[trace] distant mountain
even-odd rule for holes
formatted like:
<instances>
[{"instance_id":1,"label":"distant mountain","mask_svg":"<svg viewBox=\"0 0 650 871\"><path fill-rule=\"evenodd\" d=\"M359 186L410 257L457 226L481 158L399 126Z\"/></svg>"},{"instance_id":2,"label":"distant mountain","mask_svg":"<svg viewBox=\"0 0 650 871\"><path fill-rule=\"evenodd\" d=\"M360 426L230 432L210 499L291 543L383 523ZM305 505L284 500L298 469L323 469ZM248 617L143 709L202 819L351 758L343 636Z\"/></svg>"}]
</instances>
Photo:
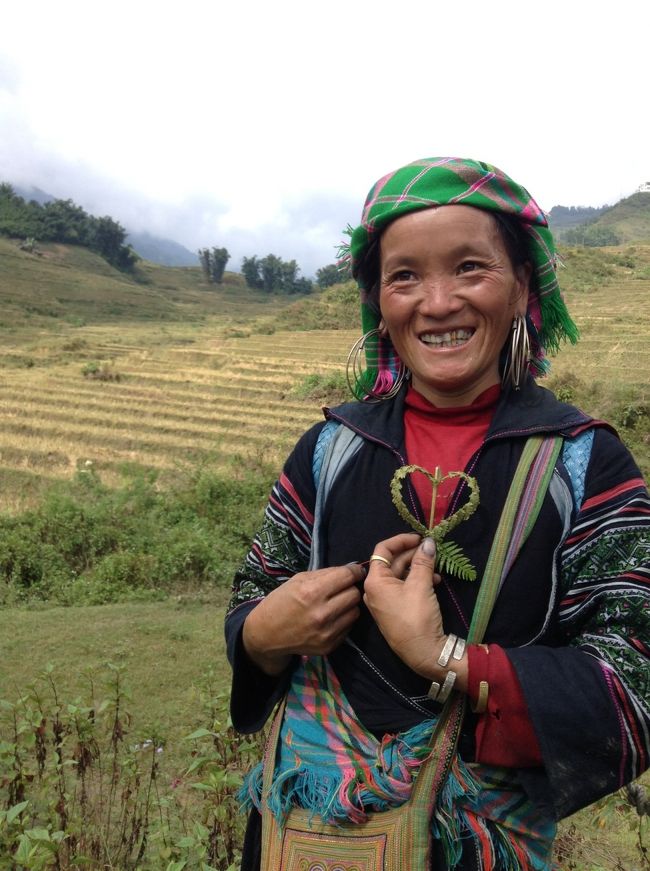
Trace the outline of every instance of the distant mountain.
<instances>
[{"instance_id":1,"label":"distant mountain","mask_svg":"<svg viewBox=\"0 0 650 871\"><path fill-rule=\"evenodd\" d=\"M131 245L139 256L154 263L166 266L199 266L198 254L192 252L179 243L169 239L157 237L147 232L128 232L126 243ZM57 198L37 187L23 187L16 185L12 185L15 193L27 202L34 201L42 205L52 202Z\"/></svg>"},{"instance_id":2,"label":"distant mountain","mask_svg":"<svg viewBox=\"0 0 650 871\"><path fill-rule=\"evenodd\" d=\"M198 255L192 252L179 243L171 240L154 236L146 232L129 232L126 240L142 258L164 266L199 266Z\"/></svg>"},{"instance_id":3,"label":"distant mountain","mask_svg":"<svg viewBox=\"0 0 650 871\"><path fill-rule=\"evenodd\" d=\"M613 206L607 208L594 220L588 220L578 226L565 230L559 239L569 245L597 247L625 244L633 242L650 242L650 192L637 192L621 200Z\"/></svg>"},{"instance_id":4,"label":"distant mountain","mask_svg":"<svg viewBox=\"0 0 650 871\"><path fill-rule=\"evenodd\" d=\"M557 205L552 208L548 214L549 224L554 233L561 235L562 231L568 229L573 228L588 221L594 221L610 206L606 205L599 207L568 206Z\"/></svg>"},{"instance_id":5,"label":"distant mountain","mask_svg":"<svg viewBox=\"0 0 650 871\"><path fill-rule=\"evenodd\" d=\"M593 225L594 227L605 228L615 234L620 244L638 241L650 241L650 192L637 192L621 200L613 206L604 211Z\"/></svg>"},{"instance_id":6,"label":"distant mountain","mask_svg":"<svg viewBox=\"0 0 650 871\"><path fill-rule=\"evenodd\" d=\"M44 205L55 200L56 198L36 187L23 188L16 185L12 185L15 193L27 202L36 201L40 205Z\"/></svg>"}]
</instances>

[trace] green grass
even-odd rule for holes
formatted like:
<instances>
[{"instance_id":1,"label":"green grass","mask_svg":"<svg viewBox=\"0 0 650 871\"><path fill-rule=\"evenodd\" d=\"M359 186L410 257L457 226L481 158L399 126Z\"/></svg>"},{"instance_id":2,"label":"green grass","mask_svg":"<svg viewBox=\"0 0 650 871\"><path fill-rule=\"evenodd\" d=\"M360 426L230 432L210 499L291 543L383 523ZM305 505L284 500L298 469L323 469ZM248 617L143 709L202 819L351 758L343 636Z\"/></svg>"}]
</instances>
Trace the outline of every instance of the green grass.
<instances>
[{"instance_id":1,"label":"green grass","mask_svg":"<svg viewBox=\"0 0 650 871\"><path fill-rule=\"evenodd\" d=\"M33 609L19 608L0 610L0 698L16 700L29 684L50 664L63 698L69 700L87 695L89 687L87 674L93 673L99 689L107 675L107 662L124 667L125 680L131 696L129 704L133 724L141 734L157 727L172 743L177 742L196 727L200 715L193 708L197 687L209 670L214 670L224 688L229 684L229 668L225 659L223 635L223 608L227 593L222 590L203 596L176 596L161 602L124 603L90 607Z\"/></svg>"},{"instance_id":2,"label":"green grass","mask_svg":"<svg viewBox=\"0 0 650 871\"><path fill-rule=\"evenodd\" d=\"M96 607L0 610L0 699L15 702L47 667L62 705L106 698L115 673L107 667L108 662L123 668L125 738L131 747L140 745L147 736L155 734L163 747L158 787L163 796L178 782L191 783L184 773L197 750L184 738L207 724L200 698L206 675L212 672L213 685L225 691L229 687L230 673L226 662L222 629L225 593L206 598L178 597L163 602L114 604ZM556 848L562 871L608 871L640 868L636 842L636 817L624 800L614 797L599 807L588 808L561 824ZM38 682L45 708L53 708L47 681ZM195 818L203 818L197 805ZM166 868L155 863L150 868Z\"/></svg>"},{"instance_id":3,"label":"green grass","mask_svg":"<svg viewBox=\"0 0 650 871\"><path fill-rule=\"evenodd\" d=\"M228 474L199 469L166 489L158 488L155 474L136 474L124 487L110 488L104 485L91 466L80 469L74 480L54 485L37 508L12 517L0 517L0 605L46 602L65 605L102 604L118 600L157 598L179 592L226 587L255 531L274 474L270 469L232 468Z\"/></svg>"},{"instance_id":4,"label":"green grass","mask_svg":"<svg viewBox=\"0 0 650 871\"><path fill-rule=\"evenodd\" d=\"M128 275L113 268L99 256L84 248L54 244L40 244L40 255L19 250L16 240L0 238L0 331L23 339L37 329L79 327L89 324L122 322L126 321L160 323L188 322L201 323L217 315L224 326L242 316L250 318L254 313L278 312L289 303L286 297L251 291L237 274L225 273L223 285L217 286L206 283L199 267L171 268L140 260L133 275Z\"/></svg>"}]
</instances>

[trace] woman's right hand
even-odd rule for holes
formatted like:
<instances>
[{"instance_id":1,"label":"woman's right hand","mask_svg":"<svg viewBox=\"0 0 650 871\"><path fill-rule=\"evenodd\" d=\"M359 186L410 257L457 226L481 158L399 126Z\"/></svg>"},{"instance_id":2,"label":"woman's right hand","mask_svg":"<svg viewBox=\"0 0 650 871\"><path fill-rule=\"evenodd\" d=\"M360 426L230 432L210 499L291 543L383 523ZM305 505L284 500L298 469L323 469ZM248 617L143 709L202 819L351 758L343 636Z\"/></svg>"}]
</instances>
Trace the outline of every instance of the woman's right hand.
<instances>
[{"instance_id":1,"label":"woman's right hand","mask_svg":"<svg viewBox=\"0 0 650 871\"><path fill-rule=\"evenodd\" d=\"M245 620L243 630L243 643L248 656L261 670L270 675L280 674L289 663L293 655L326 655L339 646L360 614L361 593L356 585L365 578L365 569L354 562L348 565L298 573L271 592L252 610Z\"/></svg>"}]
</instances>

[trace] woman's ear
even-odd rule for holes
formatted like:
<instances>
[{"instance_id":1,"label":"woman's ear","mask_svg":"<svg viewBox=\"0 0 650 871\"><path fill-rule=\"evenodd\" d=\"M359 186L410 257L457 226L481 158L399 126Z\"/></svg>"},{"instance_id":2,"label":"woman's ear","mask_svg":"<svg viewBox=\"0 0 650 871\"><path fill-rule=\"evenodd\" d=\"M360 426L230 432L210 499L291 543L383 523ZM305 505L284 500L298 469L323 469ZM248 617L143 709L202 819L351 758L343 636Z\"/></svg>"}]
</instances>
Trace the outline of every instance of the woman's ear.
<instances>
[{"instance_id":1,"label":"woman's ear","mask_svg":"<svg viewBox=\"0 0 650 871\"><path fill-rule=\"evenodd\" d=\"M382 316L382 318L379 323L377 328L382 339L386 339L389 338L388 331Z\"/></svg>"}]
</instances>

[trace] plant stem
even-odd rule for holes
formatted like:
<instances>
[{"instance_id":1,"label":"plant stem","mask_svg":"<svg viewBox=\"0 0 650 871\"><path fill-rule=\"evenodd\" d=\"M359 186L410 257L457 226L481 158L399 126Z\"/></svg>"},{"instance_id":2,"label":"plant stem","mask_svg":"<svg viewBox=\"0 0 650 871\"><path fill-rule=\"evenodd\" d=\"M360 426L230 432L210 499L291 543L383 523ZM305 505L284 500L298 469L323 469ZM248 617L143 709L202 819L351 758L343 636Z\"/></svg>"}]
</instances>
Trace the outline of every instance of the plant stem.
<instances>
[{"instance_id":1,"label":"plant stem","mask_svg":"<svg viewBox=\"0 0 650 871\"><path fill-rule=\"evenodd\" d=\"M440 469L437 465L434 471L432 486L433 484L432 495L431 508L429 522L429 530L433 529L434 525L437 496L438 488L441 482Z\"/></svg>"}]
</instances>

